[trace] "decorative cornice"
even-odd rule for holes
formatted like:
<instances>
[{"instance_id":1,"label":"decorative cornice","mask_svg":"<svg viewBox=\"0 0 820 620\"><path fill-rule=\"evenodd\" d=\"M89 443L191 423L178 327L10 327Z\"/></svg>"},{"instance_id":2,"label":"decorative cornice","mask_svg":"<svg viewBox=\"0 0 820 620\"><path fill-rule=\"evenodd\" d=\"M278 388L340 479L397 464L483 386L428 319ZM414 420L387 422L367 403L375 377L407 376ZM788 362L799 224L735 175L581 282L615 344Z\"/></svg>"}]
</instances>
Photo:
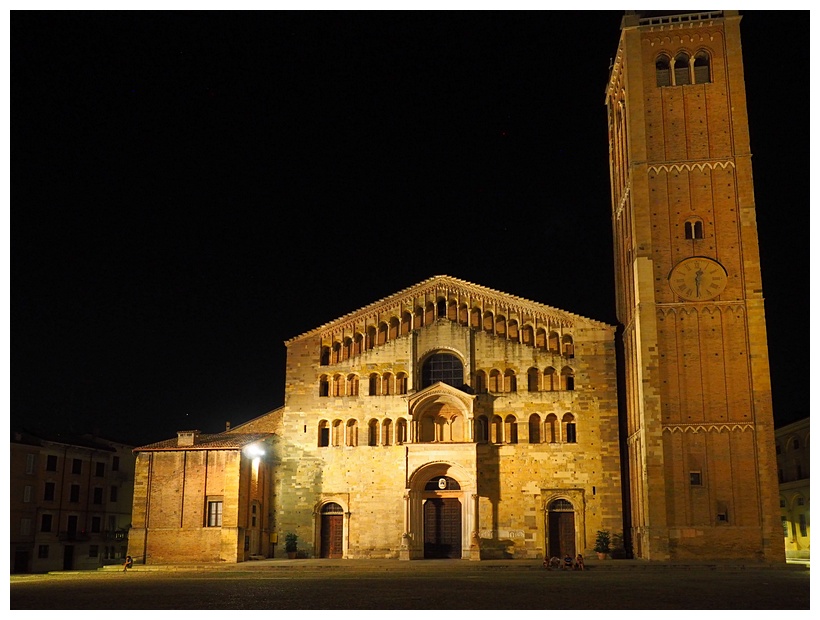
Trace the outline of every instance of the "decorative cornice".
<instances>
[{"instance_id":1,"label":"decorative cornice","mask_svg":"<svg viewBox=\"0 0 820 620\"><path fill-rule=\"evenodd\" d=\"M693 313L718 311L745 312L745 303L737 300L717 301L716 300L703 302L679 302L657 303L657 315L663 316L674 314L678 312Z\"/></svg>"},{"instance_id":2,"label":"decorative cornice","mask_svg":"<svg viewBox=\"0 0 820 620\"><path fill-rule=\"evenodd\" d=\"M725 432L729 433L738 431L743 432L748 431L755 432L755 425L751 423L696 423L694 424L666 424L661 426L662 432L670 434L679 433L720 433ZM630 446L634 445L639 442L642 435L642 429L638 429L627 437L626 443Z\"/></svg>"},{"instance_id":3,"label":"decorative cornice","mask_svg":"<svg viewBox=\"0 0 820 620\"><path fill-rule=\"evenodd\" d=\"M719 161L715 160L713 161L691 162L684 162L669 164L647 164L647 171L655 173L662 172L675 172L688 171L690 172L695 170L702 171L706 169L712 170L717 169L735 168L735 164L733 160L729 160Z\"/></svg>"},{"instance_id":4,"label":"decorative cornice","mask_svg":"<svg viewBox=\"0 0 820 620\"><path fill-rule=\"evenodd\" d=\"M685 433L716 432L716 433L742 431L740 432L750 431L754 432L755 428L753 424L749 423L723 423L719 424L713 423L704 423L700 424L683 424L663 425L662 429L664 433Z\"/></svg>"}]
</instances>

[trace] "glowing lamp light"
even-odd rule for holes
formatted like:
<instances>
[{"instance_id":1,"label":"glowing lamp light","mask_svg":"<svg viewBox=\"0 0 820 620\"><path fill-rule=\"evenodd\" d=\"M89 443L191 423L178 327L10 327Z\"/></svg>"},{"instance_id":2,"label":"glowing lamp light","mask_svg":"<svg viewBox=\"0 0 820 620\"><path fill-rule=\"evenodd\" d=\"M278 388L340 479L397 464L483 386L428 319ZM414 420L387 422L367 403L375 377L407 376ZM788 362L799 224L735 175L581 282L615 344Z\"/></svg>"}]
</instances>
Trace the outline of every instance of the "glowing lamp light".
<instances>
[{"instance_id":1,"label":"glowing lamp light","mask_svg":"<svg viewBox=\"0 0 820 620\"><path fill-rule=\"evenodd\" d=\"M244 447L243 451L246 456L252 458L263 456L266 452L257 444L252 444Z\"/></svg>"}]
</instances>

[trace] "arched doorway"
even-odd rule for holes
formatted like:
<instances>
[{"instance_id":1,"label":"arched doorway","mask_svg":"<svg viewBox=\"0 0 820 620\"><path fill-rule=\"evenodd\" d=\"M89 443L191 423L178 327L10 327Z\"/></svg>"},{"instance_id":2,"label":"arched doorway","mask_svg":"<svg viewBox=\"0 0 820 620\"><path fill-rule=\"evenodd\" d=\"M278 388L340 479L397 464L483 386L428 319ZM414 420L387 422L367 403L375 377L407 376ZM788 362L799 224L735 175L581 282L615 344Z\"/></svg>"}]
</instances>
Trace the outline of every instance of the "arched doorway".
<instances>
[{"instance_id":1,"label":"arched doorway","mask_svg":"<svg viewBox=\"0 0 820 620\"><path fill-rule=\"evenodd\" d=\"M551 557L561 557L568 555L574 558L576 554L575 533L575 517L574 508L571 502L565 499L557 499L548 504L547 521L548 543L547 553Z\"/></svg>"},{"instance_id":2,"label":"arched doorway","mask_svg":"<svg viewBox=\"0 0 820 620\"><path fill-rule=\"evenodd\" d=\"M461 491L460 483L448 476L435 476L425 484L423 502L424 554L425 559L444 558L462 558L462 506L459 498L451 496L453 491Z\"/></svg>"},{"instance_id":3,"label":"arched doorway","mask_svg":"<svg viewBox=\"0 0 820 620\"><path fill-rule=\"evenodd\" d=\"M325 558L343 558L343 518L344 512L342 508L338 503L330 502L323 505L321 509L320 552L320 557Z\"/></svg>"}]
</instances>

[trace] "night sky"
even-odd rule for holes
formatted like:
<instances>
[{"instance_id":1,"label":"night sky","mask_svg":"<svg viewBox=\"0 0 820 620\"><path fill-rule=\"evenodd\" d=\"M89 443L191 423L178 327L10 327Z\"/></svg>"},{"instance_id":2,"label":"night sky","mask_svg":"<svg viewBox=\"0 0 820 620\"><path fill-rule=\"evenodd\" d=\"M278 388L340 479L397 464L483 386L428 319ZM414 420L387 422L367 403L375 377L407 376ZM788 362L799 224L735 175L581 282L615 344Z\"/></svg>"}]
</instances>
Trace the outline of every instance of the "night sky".
<instances>
[{"instance_id":1,"label":"night sky","mask_svg":"<svg viewBox=\"0 0 820 620\"><path fill-rule=\"evenodd\" d=\"M91 432L136 445L167 439L183 428L217 433L284 404L284 341L434 275L449 275L615 325L605 88L611 59L617 50L621 11L533 12L336 12L202 13L14 11L11 15L11 64L10 407L12 428L38 431ZM776 422L783 423L808 416L809 225L809 12L747 12L741 23Z\"/></svg>"}]
</instances>

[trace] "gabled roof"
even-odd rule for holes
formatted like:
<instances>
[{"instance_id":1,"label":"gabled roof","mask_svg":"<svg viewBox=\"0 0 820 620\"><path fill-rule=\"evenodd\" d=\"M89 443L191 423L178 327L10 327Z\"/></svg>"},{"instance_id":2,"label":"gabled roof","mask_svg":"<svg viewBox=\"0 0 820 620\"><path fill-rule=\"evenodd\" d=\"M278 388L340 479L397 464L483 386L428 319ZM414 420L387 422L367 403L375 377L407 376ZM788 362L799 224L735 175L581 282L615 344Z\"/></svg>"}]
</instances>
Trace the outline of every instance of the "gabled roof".
<instances>
[{"instance_id":1,"label":"gabled roof","mask_svg":"<svg viewBox=\"0 0 820 620\"><path fill-rule=\"evenodd\" d=\"M536 317L541 321L559 327L571 327L580 322L593 326L614 329L614 326L523 298L449 276L439 275L430 278L370 304L286 341L286 346L294 341L313 335L335 330L364 321L370 318L378 318L379 314L412 308L417 297L432 293L437 294L444 292L475 302L479 301L491 307L500 307L509 312Z\"/></svg>"},{"instance_id":2,"label":"gabled roof","mask_svg":"<svg viewBox=\"0 0 820 620\"><path fill-rule=\"evenodd\" d=\"M225 432L216 434L202 434L198 436L195 444L179 446L177 437L135 448L132 452L167 451L217 450L238 450L259 440L272 437L273 433L256 433L244 434Z\"/></svg>"}]
</instances>

